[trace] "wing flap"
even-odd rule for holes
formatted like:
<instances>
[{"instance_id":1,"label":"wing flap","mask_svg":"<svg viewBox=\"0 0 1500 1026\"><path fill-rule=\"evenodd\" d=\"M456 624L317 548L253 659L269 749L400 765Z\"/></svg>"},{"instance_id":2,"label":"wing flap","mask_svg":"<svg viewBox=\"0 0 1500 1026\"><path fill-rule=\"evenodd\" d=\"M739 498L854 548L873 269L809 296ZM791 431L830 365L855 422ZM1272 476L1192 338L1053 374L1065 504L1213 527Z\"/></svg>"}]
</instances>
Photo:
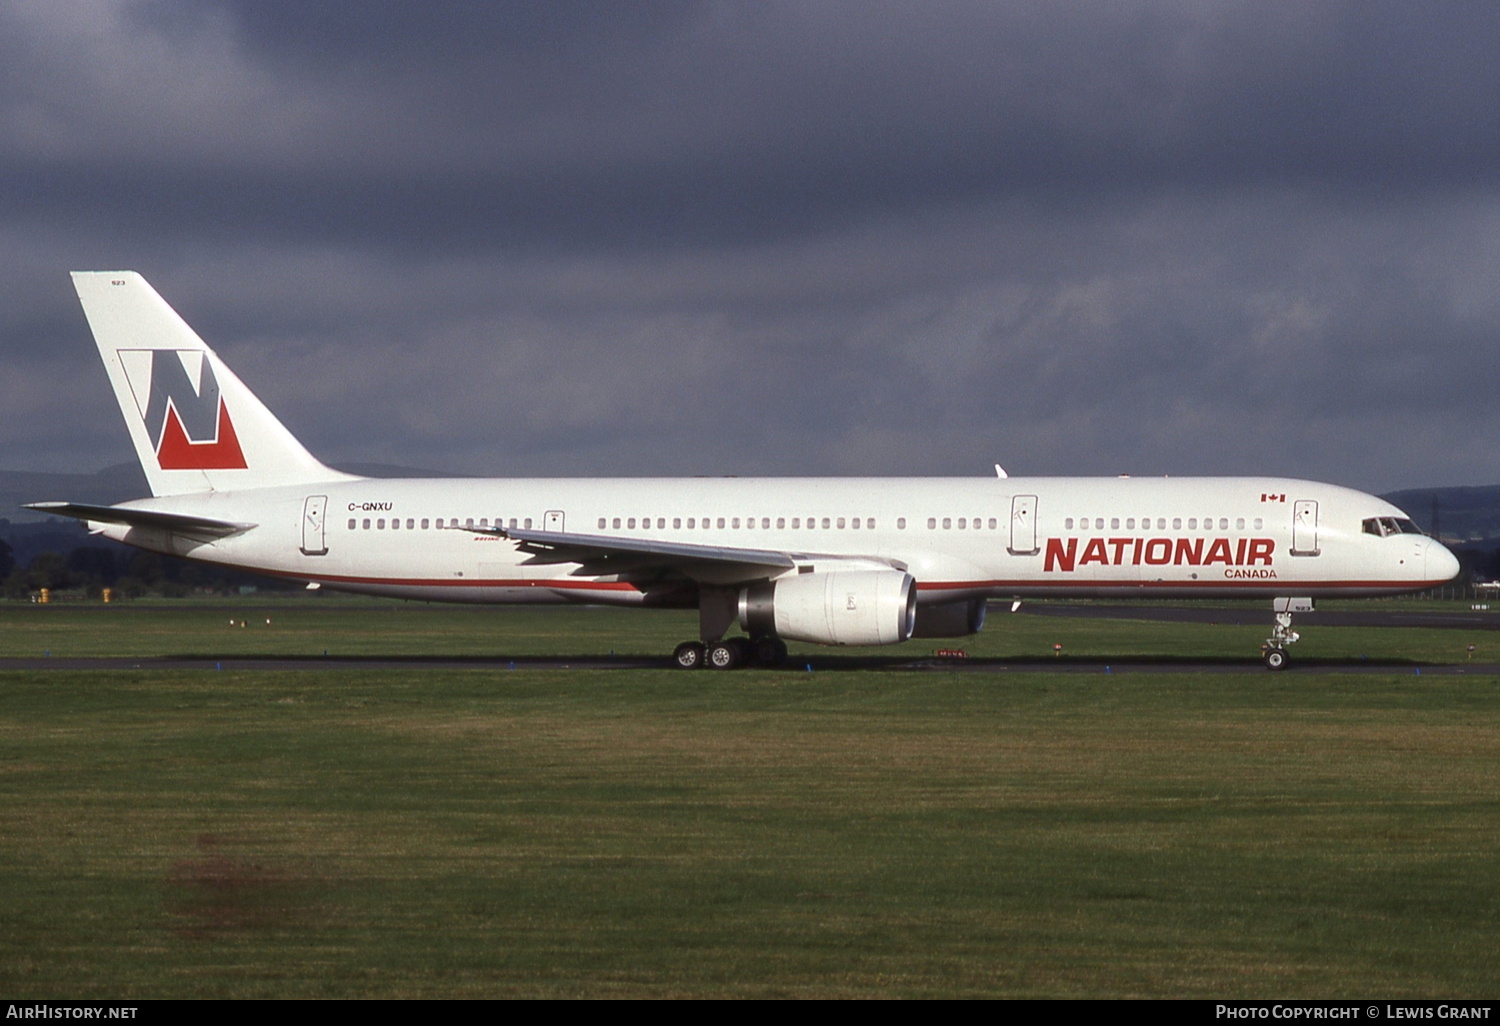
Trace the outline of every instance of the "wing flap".
<instances>
[{"instance_id":1,"label":"wing flap","mask_svg":"<svg viewBox=\"0 0 1500 1026\"><path fill-rule=\"evenodd\" d=\"M795 554L773 550L715 546L647 539L613 537L513 528L496 528L476 531L518 541L520 550L531 555L528 564L579 563L587 574L604 574L652 568L673 569L695 577L694 569L711 570L718 577L725 571L741 570L746 578L774 576L796 568L802 560Z\"/></svg>"}]
</instances>

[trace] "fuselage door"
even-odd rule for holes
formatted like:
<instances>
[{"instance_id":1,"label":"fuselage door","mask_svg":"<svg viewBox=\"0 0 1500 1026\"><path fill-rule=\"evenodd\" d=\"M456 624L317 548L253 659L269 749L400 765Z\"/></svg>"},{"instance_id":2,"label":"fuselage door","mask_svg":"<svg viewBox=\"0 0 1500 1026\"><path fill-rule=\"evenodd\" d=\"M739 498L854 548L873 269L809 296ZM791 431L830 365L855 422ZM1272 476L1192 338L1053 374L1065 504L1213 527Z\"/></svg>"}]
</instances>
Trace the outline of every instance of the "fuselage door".
<instances>
[{"instance_id":1,"label":"fuselage door","mask_svg":"<svg viewBox=\"0 0 1500 1026\"><path fill-rule=\"evenodd\" d=\"M1037 497L1033 495L1019 495L1013 497L1010 521L1010 541L1008 552L1013 555L1035 555L1040 551L1037 542L1036 525Z\"/></svg>"},{"instance_id":2,"label":"fuselage door","mask_svg":"<svg viewBox=\"0 0 1500 1026\"><path fill-rule=\"evenodd\" d=\"M319 495L306 497L302 521L302 530L301 553L310 556L321 556L327 553L325 534L325 517L328 497Z\"/></svg>"},{"instance_id":3,"label":"fuselage door","mask_svg":"<svg viewBox=\"0 0 1500 1026\"><path fill-rule=\"evenodd\" d=\"M1315 556L1320 554L1317 535L1318 503L1314 500L1297 500L1294 504L1293 515L1291 556Z\"/></svg>"},{"instance_id":4,"label":"fuselage door","mask_svg":"<svg viewBox=\"0 0 1500 1026\"><path fill-rule=\"evenodd\" d=\"M555 510L550 510L545 512L544 519L544 529L548 531L559 532L564 532L565 511Z\"/></svg>"}]
</instances>

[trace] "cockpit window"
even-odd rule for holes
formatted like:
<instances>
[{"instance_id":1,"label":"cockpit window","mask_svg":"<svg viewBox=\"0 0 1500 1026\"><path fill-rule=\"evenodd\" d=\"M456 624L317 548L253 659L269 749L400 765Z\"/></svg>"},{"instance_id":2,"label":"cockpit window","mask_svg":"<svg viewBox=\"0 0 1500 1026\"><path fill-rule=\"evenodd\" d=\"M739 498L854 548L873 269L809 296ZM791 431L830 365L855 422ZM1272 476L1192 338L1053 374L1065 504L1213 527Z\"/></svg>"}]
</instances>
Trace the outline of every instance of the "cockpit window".
<instances>
[{"instance_id":1,"label":"cockpit window","mask_svg":"<svg viewBox=\"0 0 1500 1026\"><path fill-rule=\"evenodd\" d=\"M1410 519L1391 517L1366 518L1362 523L1362 532L1382 537L1398 534L1413 534L1420 535L1424 533Z\"/></svg>"}]
</instances>

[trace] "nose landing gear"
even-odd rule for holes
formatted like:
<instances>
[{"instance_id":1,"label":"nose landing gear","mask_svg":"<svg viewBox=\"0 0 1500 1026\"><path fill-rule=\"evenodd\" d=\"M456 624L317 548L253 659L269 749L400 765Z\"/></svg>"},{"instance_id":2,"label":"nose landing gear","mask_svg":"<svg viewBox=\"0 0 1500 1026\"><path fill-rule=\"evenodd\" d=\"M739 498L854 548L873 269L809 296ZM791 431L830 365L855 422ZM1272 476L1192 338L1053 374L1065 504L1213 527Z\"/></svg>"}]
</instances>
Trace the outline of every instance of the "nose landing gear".
<instances>
[{"instance_id":1,"label":"nose landing gear","mask_svg":"<svg viewBox=\"0 0 1500 1026\"><path fill-rule=\"evenodd\" d=\"M1273 600L1275 623L1271 636L1262 646L1264 662L1268 670L1276 671L1286 668L1290 659L1286 648L1300 639L1300 635L1292 629L1293 612L1312 611L1314 601L1309 597L1278 597Z\"/></svg>"}]
</instances>

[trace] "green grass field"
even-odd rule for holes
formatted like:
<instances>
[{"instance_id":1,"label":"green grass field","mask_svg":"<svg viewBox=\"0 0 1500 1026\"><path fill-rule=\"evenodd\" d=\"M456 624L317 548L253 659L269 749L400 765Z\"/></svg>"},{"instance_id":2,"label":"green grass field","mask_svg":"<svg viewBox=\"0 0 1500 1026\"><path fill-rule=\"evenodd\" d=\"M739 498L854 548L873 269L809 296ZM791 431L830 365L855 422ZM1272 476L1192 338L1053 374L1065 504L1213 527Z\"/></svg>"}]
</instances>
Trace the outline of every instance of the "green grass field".
<instances>
[{"instance_id":1,"label":"green grass field","mask_svg":"<svg viewBox=\"0 0 1500 1026\"><path fill-rule=\"evenodd\" d=\"M1500 914L1500 682L1492 677L1320 672L1280 674L788 671L363 669L331 665L327 670L0 672L0 992L8 997L371 996L1495 996L1494 924ZM656 652L693 632L682 614L293 604L231 629L231 607L0 608L0 654L342 653L440 654ZM1046 656L1055 637L1071 653L1254 657L1263 627L1069 622L999 615L967 648L976 655ZM1461 632L1317 629L1298 647L1328 658L1462 660Z\"/></svg>"},{"instance_id":2,"label":"green grass field","mask_svg":"<svg viewBox=\"0 0 1500 1026\"><path fill-rule=\"evenodd\" d=\"M243 600L69 605L0 604L0 657L175 656L442 656L669 655L676 643L698 634L695 612L577 608L450 606L330 597L273 599L252 595ZM1052 659L1055 644L1063 644L1063 659L1257 660L1271 621L1268 602L1263 609L1223 608L1221 623L1201 624L1100 619L1075 621L1006 612L1003 605L993 606L985 630L971 638L919 640L878 649L837 649L793 643L793 655L835 667L847 653L905 661L930 655L939 648L962 648L975 658L1025 660ZM1472 662L1500 662L1500 631L1309 627L1298 624L1304 639L1293 648L1295 662L1314 665L1365 660L1453 664L1471 658L1466 647L1473 643Z\"/></svg>"}]
</instances>

